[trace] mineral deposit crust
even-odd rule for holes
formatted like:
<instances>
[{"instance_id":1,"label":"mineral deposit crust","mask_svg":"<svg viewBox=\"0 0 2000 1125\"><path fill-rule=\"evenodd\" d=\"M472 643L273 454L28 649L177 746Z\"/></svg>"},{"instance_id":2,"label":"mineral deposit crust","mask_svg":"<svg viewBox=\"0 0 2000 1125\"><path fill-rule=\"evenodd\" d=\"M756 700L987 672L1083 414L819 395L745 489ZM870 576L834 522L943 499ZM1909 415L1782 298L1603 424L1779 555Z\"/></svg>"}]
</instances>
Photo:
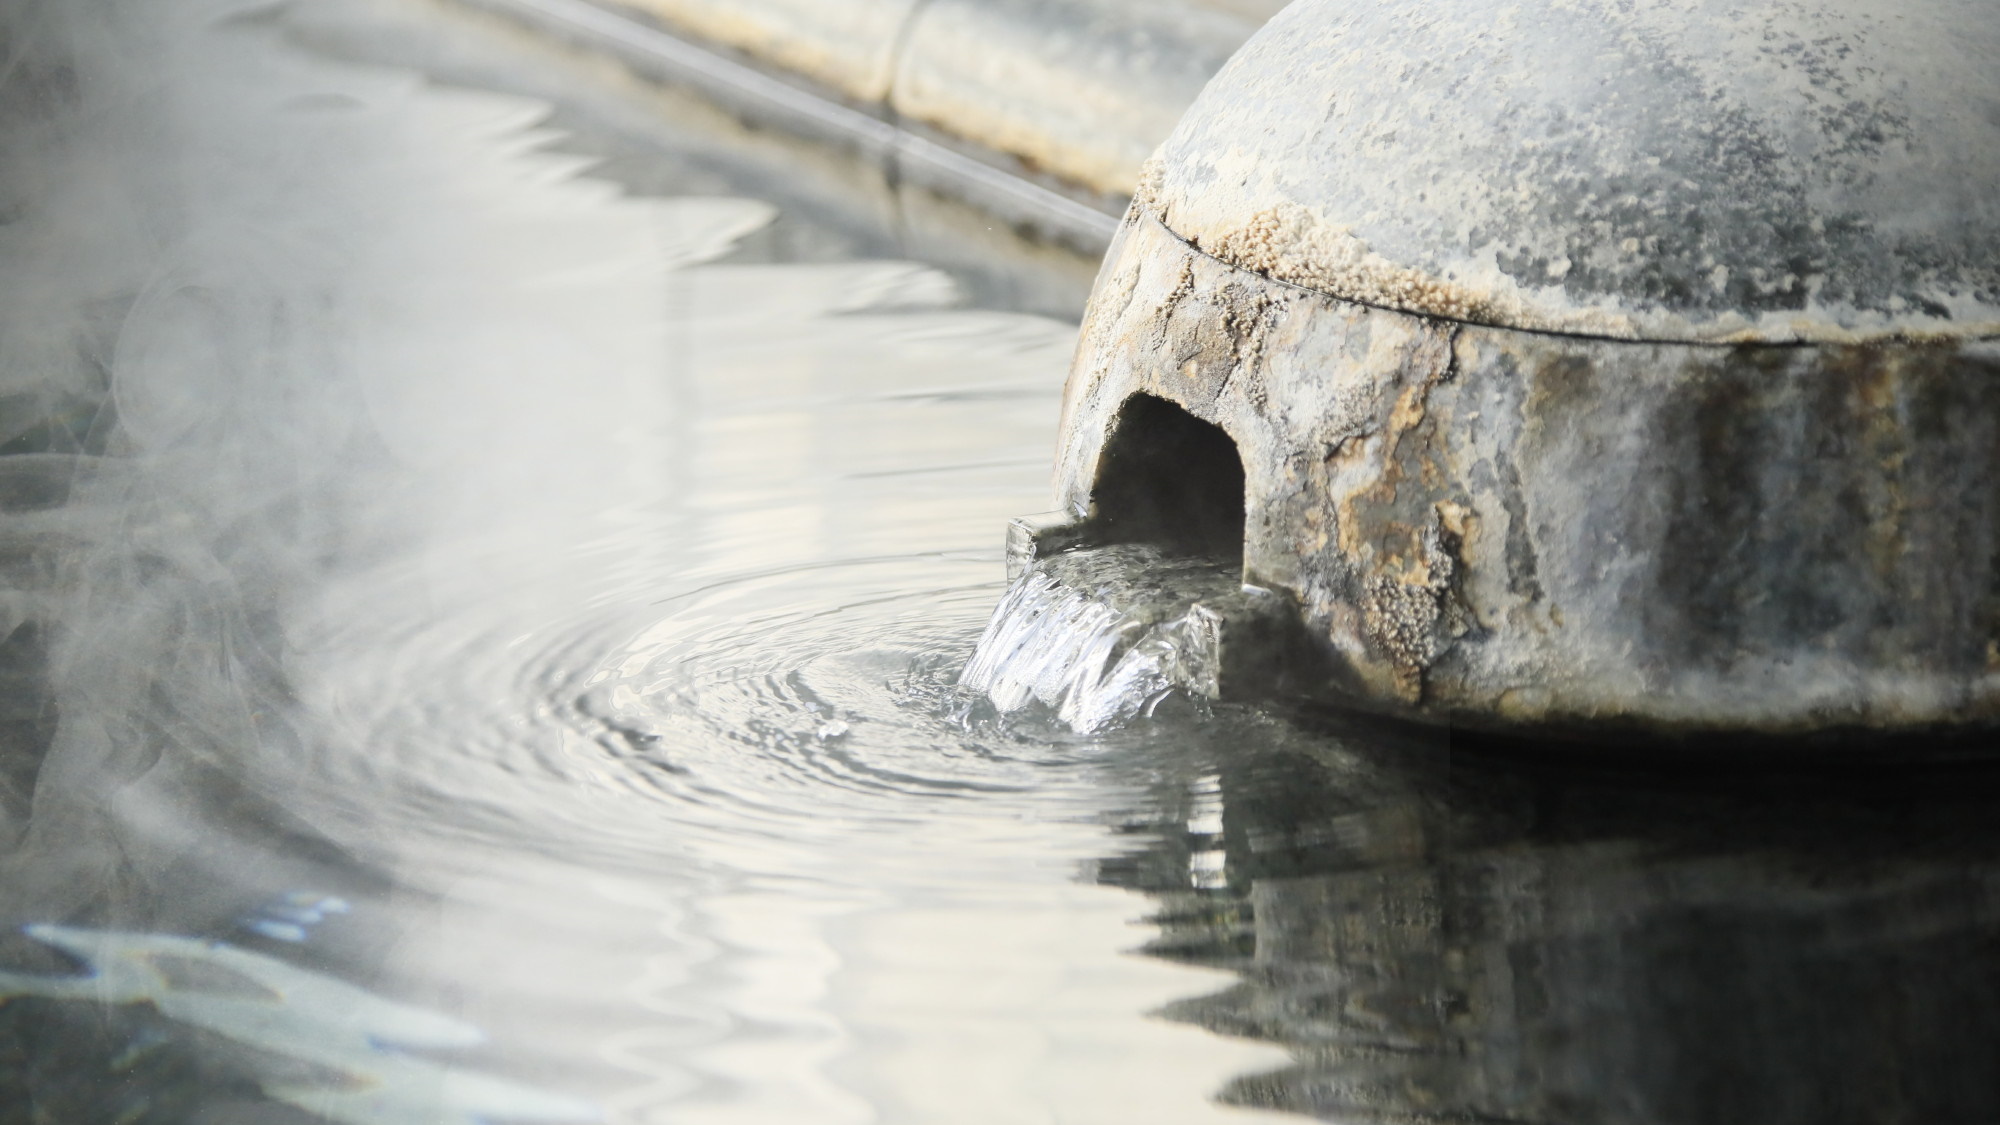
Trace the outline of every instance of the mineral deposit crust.
<instances>
[{"instance_id":1,"label":"mineral deposit crust","mask_svg":"<svg viewBox=\"0 0 2000 1125\"><path fill-rule=\"evenodd\" d=\"M1133 395L1156 396L1222 428L1235 443L1245 470L1244 580L1288 594L1332 657L1326 691L1408 716L1501 728L1795 733L1833 728L1898 729L1992 721L2000 707L2000 493L2000 347L1974 342L1736 346L1598 339L1497 328L1376 308L1273 280L1198 251L1137 205L1102 273L1068 388L1057 487L1067 511L1090 513L1104 446Z\"/></svg>"}]
</instances>

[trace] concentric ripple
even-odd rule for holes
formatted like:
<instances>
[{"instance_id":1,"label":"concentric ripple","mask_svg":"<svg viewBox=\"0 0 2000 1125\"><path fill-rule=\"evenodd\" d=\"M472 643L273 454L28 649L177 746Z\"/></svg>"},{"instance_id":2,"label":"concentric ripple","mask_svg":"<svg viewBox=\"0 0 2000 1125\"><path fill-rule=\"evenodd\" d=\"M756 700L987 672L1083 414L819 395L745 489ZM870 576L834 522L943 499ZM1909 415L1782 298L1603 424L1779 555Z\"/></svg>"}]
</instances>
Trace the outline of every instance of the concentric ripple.
<instances>
[{"instance_id":1,"label":"concentric ripple","mask_svg":"<svg viewBox=\"0 0 2000 1125\"><path fill-rule=\"evenodd\" d=\"M1027 844L1049 820L1097 821L1123 761L1149 738L1144 728L1085 738L1047 717L999 717L957 680L1000 591L993 560L936 554L812 566L716 583L661 603L635 604L503 640L484 630L459 633L436 621L398 641L396 663L369 666L369 676L428 685L420 706L396 706L378 719L371 739L401 744L427 740L448 713L454 731L447 746L396 760L393 785L377 773L367 791L406 794L410 819L422 823L448 807L461 825L483 806L497 817L492 831L521 832L519 802L533 802L536 832L560 836L563 849L606 847L632 861L657 852L662 826L670 823L677 850L699 845L725 863L754 834L764 864L791 853L816 869L832 847L858 866L908 855L905 832ZM508 709L471 705L498 685L518 695ZM347 698L389 698L388 687L350 683L339 693ZM963 881L971 856L958 856L938 877ZM341 769L357 760L343 756L326 765Z\"/></svg>"},{"instance_id":2,"label":"concentric ripple","mask_svg":"<svg viewBox=\"0 0 2000 1125\"><path fill-rule=\"evenodd\" d=\"M81 1062L32 1063L54 1092L113 1107L74 1120L264 1120L258 1093L341 1120L447 1120L443 1107L477 1119L816 1123L1208 1119L1214 1088L1273 1055L1144 1018L1208 978L1122 952L1145 940L1144 901L1091 877L1151 767L1143 729L1096 740L976 713L955 678L1003 587L998 543L1008 516L1041 508L1074 324L967 306L950 276L911 261L825 259L884 242L788 215L691 157L686 196L638 194L587 176L535 102L301 53L269 5L172 1L37 6L91 65L46 87L81 91L64 116L60 192L9 220L22 290L49 295L2 344L24 380L73 351L75 386L44 388L75 448L31 467L0 521L35 548L10 574L17 623L0 667L25 697L8 736L53 733L34 772L0 776L0 915L63 928L0 932L0 968L42 1007L0 1006L0 1041L76 1045ZM360 994L448 1021L477 1052L417 1064L376 1048L402 1042L353 1023ZM107 959L151 958L118 994L132 1043L95 1029L104 994L54 952L88 942Z\"/></svg>"}]
</instances>

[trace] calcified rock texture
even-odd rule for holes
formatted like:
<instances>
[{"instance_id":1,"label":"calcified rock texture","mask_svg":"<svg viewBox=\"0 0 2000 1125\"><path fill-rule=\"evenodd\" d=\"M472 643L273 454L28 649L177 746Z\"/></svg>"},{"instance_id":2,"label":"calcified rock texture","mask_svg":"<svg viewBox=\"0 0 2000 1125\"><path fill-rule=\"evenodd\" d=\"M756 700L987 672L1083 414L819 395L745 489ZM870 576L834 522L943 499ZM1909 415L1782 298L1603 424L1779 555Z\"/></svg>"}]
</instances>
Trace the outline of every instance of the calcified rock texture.
<instances>
[{"instance_id":1,"label":"calcified rock texture","mask_svg":"<svg viewBox=\"0 0 2000 1125\"><path fill-rule=\"evenodd\" d=\"M2000 68L2000 26L1973 4L1932 0L1883 19L1860 9L1528 3L1496 16L1486 6L1300 0L1233 59L1161 150L1099 280L1069 385L1057 488L1075 523L1027 526L1043 547L1135 536L1134 503L1173 507L1203 463L1135 460L1166 402L1228 435L1242 460L1245 580L1293 596L1333 667L1322 689L1409 717L1503 728L1630 732L1900 730L1992 722L2000 703L2000 195ZM1235 515L1212 507L1154 523L1158 534Z\"/></svg>"}]
</instances>

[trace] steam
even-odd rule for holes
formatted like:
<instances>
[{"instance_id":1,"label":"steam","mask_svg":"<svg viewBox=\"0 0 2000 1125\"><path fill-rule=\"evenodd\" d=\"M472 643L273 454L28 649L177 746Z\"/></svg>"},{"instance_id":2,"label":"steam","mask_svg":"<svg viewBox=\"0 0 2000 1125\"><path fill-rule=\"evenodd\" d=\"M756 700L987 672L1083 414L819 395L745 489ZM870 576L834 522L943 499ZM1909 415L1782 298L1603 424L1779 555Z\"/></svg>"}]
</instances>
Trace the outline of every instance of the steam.
<instances>
[{"instance_id":1,"label":"steam","mask_svg":"<svg viewBox=\"0 0 2000 1125\"><path fill-rule=\"evenodd\" d=\"M194 896L165 909L144 887L166 865L214 864L228 886L263 868L277 890L298 828L276 812L216 818L167 812L244 802L243 783L282 784L282 763L310 756L312 738L292 722L286 609L413 521L480 527L496 540L563 529L494 519L495 511L561 513L618 471L604 398L569 393L579 369L626 371L631 395L654 395L672 343L664 317L675 267L717 256L772 217L767 205L734 199L636 200L578 176L575 160L550 154L535 103L428 86L417 76L313 60L284 46L265 7L217 0L11 0L0 21L0 447L1 667L14 679L0 755L0 924L85 918L142 926L163 909L206 918L225 907ZM201 822L259 824L224 847ZM448 487L424 475L440 460L458 466ZM506 410L466 410L471 388ZM258 779L237 768L248 759L279 766Z\"/></svg>"}]
</instances>

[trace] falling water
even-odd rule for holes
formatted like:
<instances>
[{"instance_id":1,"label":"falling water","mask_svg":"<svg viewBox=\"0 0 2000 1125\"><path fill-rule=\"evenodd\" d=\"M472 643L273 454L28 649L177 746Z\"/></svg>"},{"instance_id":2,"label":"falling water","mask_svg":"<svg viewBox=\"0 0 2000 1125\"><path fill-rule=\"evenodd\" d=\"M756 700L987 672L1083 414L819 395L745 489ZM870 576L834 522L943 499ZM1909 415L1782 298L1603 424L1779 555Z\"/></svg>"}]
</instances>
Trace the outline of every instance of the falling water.
<instances>
[{"instance_id":1,"label":"falling water","mask_svg":"<svg viewBox=\"0 0 2000 1125\"><path fill-rule=\"evenodd\" d=\"M1214 678L1213 649L1189 609L1202 599L1228 593L1237 586L1230 568L1202 559L1168 557L1143 544L1074 551L1044 559L1021 575L1002 598L960 677L961 688L984 695L1002 713L1014 713L1039 702L1078 734L1100 731L1147 713L1174 696L1200 700Z\"/></svg>"}]
</instances>

